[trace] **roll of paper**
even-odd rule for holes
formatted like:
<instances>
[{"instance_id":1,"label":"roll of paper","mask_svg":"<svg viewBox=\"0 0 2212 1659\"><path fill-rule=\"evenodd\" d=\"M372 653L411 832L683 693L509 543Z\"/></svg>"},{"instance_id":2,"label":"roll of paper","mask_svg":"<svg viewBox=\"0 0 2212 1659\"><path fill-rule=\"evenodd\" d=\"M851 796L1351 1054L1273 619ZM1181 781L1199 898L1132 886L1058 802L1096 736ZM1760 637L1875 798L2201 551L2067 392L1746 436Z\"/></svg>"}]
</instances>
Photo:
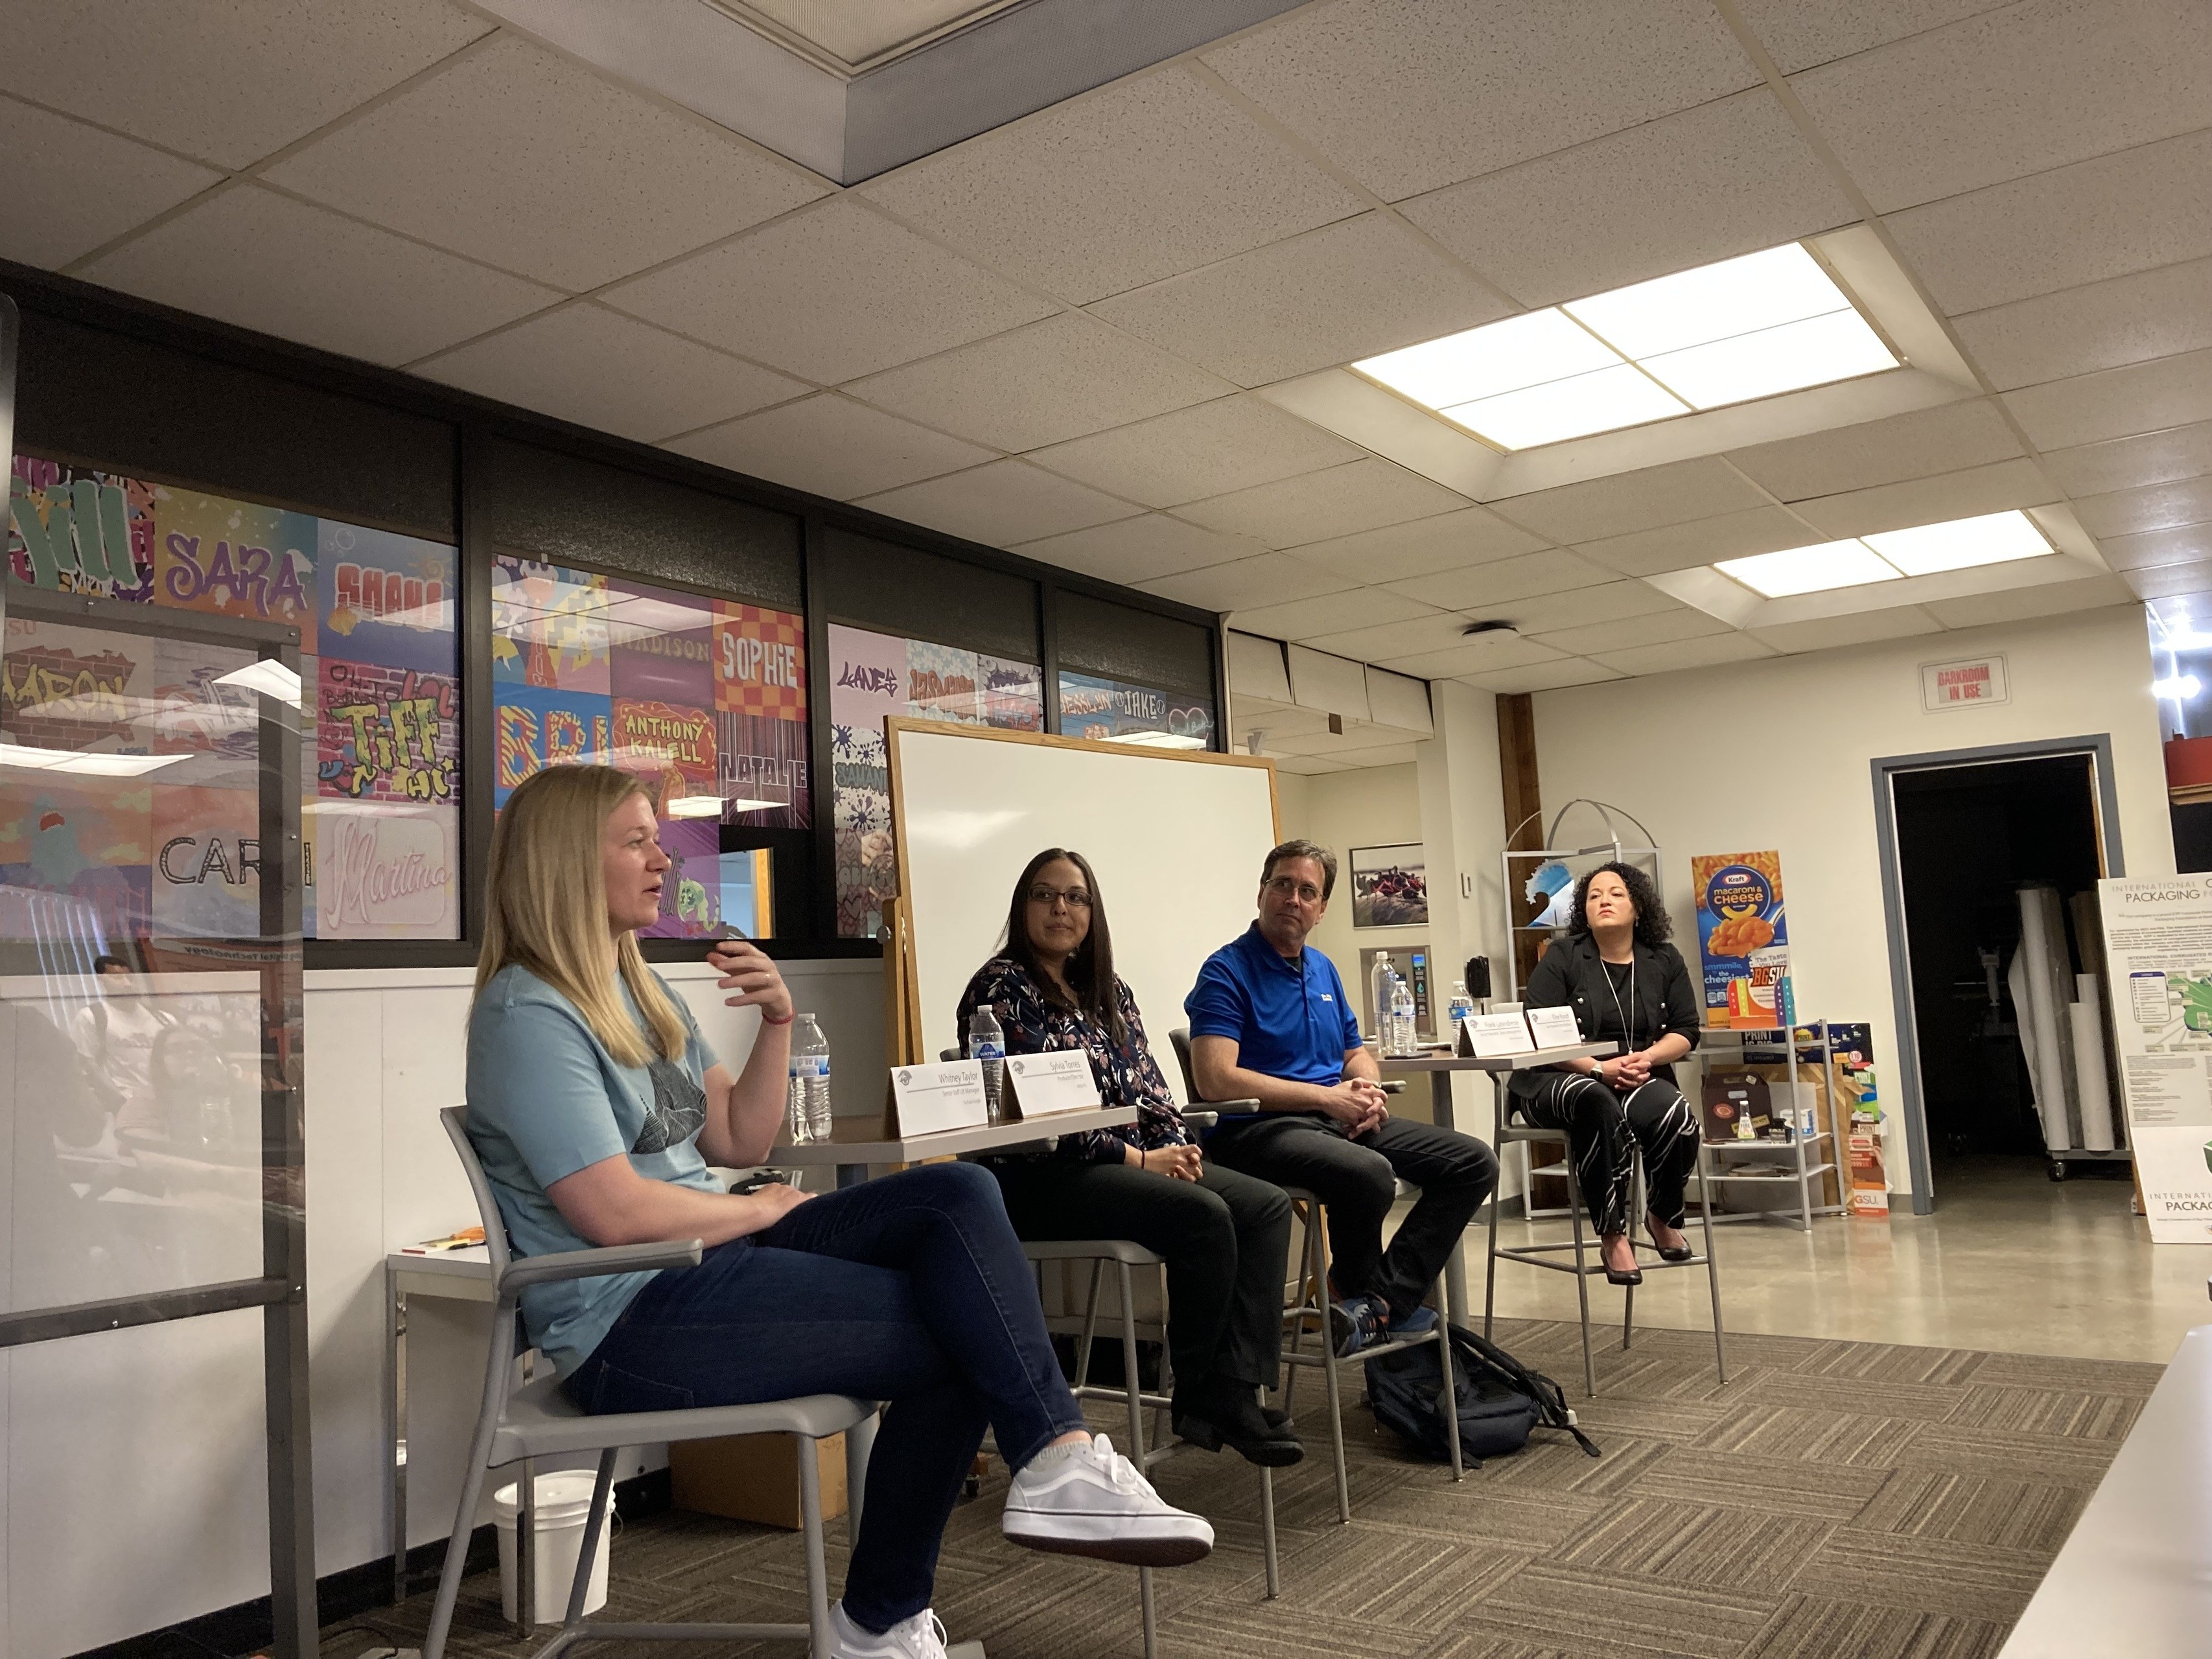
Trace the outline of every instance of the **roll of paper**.
<instances>
[{"instance_id":1,"label":"roll of paper","mask_svg":"<svg viewBox=\"0 0 2212 1659\"><path fill-rule=\"evenodd\" d=\"M2101 995L2097 975L2076 975L2079 1000L2069 1006L2084 1148L2093 1152L2110 1152L2116 1145L2103 1026Z\"/></svg>"},{"instance_id":2,"label":"roll of paper","mask_svg":"<svg viewBox=\"0 0 2212 1659\"><path fill-rule=\"evenodd\" d=\"M2070 1047L2070 1030L2063 1040L2066 1000L2056 994L2055 963L2065 949L2063 932L2058 934L2055 951L2051 925L2056 912L2056 891L2047 887L2028 886L2018 892L2022 923L2021 951L2026 959L2029 1006L2026 1012L2032 1028L2039 1108L2047 1151L2070 1150L2075 1144L2069 1127L2070 1068L2066 1061L2066 1049Z\"/></svg>"}]
</instances>

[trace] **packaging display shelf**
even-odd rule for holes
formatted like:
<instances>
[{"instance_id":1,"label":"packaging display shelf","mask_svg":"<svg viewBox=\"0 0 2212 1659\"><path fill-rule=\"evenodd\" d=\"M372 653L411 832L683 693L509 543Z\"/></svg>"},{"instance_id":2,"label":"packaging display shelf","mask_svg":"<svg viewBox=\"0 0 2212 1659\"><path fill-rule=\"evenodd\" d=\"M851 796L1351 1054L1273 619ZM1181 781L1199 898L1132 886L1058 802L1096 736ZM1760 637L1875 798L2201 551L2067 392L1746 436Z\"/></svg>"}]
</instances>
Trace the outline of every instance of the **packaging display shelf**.
<instances>
[{"instance_id":1,"label":"packaging display shelf","mask_svg":"<svg viewBox=\"0 0 2212 1659\"><path fill-rule=\"evenodd\" d=\"M1795 1187L1797 1202L1793 1208L1764 1208L1714 1214L1715 1222L1783 1219L1808 1232L1815 1216L1846 1214L1849 1207L1848 1132L1837 1127L1838 1099L1830 1025L1826 1020L1800 1020L1795 1027L1771 1030L1709 1026L1700 1034L1699 1131L1709 1166L1706 1179L1727 1198L1729 1188ZM1702 1099L1705 1075L1773 1063L1745 1059L1747 1048L1784 1052L1785 1079L1769 1087L1778 1104L1784 1101L1793 1130L1789 1138L1715 1139L1706 1133ZM1826 1187L1832 1181L1836 1197L1830 1202ZM1805 1077L1808 1067L1814 1069L1818 1082ZM1809 1133L1796 1127L1809 1122L1814 1126Z\"/></svg>"}]
</instances>

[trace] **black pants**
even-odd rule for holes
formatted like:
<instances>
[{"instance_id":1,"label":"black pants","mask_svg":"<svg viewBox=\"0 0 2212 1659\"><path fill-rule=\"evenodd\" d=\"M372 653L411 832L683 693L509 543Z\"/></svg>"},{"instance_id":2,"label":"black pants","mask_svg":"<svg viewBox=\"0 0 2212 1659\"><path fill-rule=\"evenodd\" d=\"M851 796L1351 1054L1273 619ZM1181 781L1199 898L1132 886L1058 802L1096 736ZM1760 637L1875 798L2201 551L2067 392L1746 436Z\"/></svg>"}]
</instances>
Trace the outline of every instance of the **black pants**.
<instances>
[{"instance_id":1,"label":"black pants","mask_svg":"<svg viewBox=\"0 0 2212 1659\"><path fill-rule=\"evenodd\" d=\"M1278 1188L1206 1160L1200 1182L1181 1181L1121 1164L1045 1159L993 1161L1016 1235L1025 1241L1126 1238L1165 1258L1168 1283L1170 1349L1177 1393L1188 1399L1212 1377L1272 1389L1277 1383L1291 1214L1289 1201Z\"/></svg>"},{"instance_id":2,"label":"black pants","mask_svg":"<svg viewBox=\"0 0 2212 1659\"><path fill-rule=\"evenodd\" d=\"M1665 1224L1678 1230L1683 1223L1685 1188L1697 1157L1699 1130L1697 1115L1672 1083L1656 1077L1623 1097L1595 1077L1565 1072L1542 1073L1535 1096L1516 1097L1520 1113L1532 1125L1566 1131L1583 1197L1601 1234L1627 1232L1632 1139L1643 1151L1649 1208Z\"/></svg>"},{"instance_id":3,"label":"black pants","mask_svg":"<svg viewBox=\"0 0 2212 1659\"><path fill-rule=\"evenodd\" d=\"M1453 1130L1395 1117L1353 1140L1334 1121L1313 1113L1265 1113L1223 1123L1206 1139L1208 1158L1260 1180L1313 1191L1327 1210L1334 1293L1343 1297L1374 1293L1386 1299L1394 1322L1402 1320L1423 1302L1470 1220L1496 1185L1498 1163L1486 1144ZM1422 1194L1384 1252L1381 1229L1395 1198L1396 1176L1418 1185Z\"/></svg>"}]
</instances>

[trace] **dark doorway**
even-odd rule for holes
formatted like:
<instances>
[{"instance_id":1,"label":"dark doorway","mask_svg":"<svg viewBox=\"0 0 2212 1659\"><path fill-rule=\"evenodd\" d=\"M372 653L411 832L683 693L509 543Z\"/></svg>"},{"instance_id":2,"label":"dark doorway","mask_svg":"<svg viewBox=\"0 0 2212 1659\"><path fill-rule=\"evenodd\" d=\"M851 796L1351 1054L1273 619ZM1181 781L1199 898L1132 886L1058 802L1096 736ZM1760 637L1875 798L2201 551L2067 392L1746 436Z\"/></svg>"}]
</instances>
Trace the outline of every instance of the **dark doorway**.
<instances>
[{"instance_id":1,"label":"dark doorway","mask_svg":"<svg viewBox=\"0 0 2212 1659\"><path fill-rule=\"evenodd\" d=\"M2101 873L2093 757L2082 753L1893 773L1897 836L1921 1085L1929 1152L1936 1165L1968 1158L2043 1158L2045 1151L2006 973L2022 936L2018 889L2030 883L2051 883L2071 915L2076 894L2093 894ZM2076 972L2081 970L2080 944L2069 927Z\"/></svg>"}]
</instances>

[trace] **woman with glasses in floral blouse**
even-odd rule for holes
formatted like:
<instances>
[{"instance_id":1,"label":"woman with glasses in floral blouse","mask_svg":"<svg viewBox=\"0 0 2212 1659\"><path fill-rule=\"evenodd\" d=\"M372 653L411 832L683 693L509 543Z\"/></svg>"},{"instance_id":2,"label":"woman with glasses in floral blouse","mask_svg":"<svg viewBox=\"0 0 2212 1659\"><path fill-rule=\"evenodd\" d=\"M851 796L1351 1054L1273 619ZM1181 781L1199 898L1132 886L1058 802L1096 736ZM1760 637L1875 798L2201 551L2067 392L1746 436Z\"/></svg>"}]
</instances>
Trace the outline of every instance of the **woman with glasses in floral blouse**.
<instances>
[{"instance_id":1,"label":"woman with glasses in floral blouse","mask_svg":"<svg viewBox=\"0 0 2212 1659\"><path fill-rule=\"evenodd\" d=\"M1054 847L1033 856L1014 885L1004 949L974 975L958 1006L959 1030L981 1005L994 1012L1010 1054L1080 1049L1090 1055L1103 1102L1138 1109L1135 1124L1062 1138L1054 1153L986 1160L998 1177L1017 1236L1027 1241L1126 1238L1163 1256L1168 1273L1174 1429L1182 1437L1212 1450L1226 1443L1253 1462L1278 1467L1298 1462L1304 1449L1278 1414L1262 1411L1257 1395L1278 1382L1281 1309L1291 1222L1290 1204L1278 1188L1206 1161L1190 1136L1147 1043L1134 998L1114 970L1110 934L1094 872L1080 854Z\"/></svg>"}]
</instances>

